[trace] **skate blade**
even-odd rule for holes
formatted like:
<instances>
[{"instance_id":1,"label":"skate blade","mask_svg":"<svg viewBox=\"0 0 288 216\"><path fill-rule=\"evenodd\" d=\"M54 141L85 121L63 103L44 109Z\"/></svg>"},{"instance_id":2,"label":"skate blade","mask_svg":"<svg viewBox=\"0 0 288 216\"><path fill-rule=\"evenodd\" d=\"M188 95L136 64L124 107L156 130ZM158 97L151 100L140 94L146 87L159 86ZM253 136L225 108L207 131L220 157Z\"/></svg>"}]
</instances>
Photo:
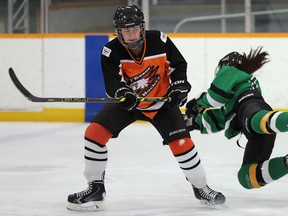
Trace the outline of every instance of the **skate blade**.
<instances>
[{"instance_id":1,"label":"skate blade","mask_svg":"<svg viewBox=\"0 0 288 216\"><path fill-rule=\"evenodd\" d=\"M68 210L73 211L90 212L97 211L101 211L105 210L105 205L103 201L92 201L94 202L83 203L85 204L80 204L68 203L66 207Z\"/></svg>"},{"instance_id":2,"label":"skate blade","mask_svg":"<svg viewBox=\"0 0 288 216\"><path fill-rule=\"evenodd\" d=\"M205 200L200 200L200 203L204 206L215 209L224 209L229 207L224 203L220 204L217 204L211 203Z\"/></svg>"}]
</instances>

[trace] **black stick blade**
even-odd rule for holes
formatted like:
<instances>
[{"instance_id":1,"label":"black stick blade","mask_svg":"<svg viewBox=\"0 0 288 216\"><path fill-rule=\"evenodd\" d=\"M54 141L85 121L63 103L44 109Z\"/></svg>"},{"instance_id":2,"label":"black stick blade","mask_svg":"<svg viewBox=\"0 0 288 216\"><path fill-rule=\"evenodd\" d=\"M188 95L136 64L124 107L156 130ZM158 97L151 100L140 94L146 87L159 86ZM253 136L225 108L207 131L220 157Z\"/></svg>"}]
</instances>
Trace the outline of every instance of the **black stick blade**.
<instances>
[{"instance_id":1,"label":"black stick blade","mask_svg":"<svg viewBox=\"0 0 288 216\"><path fill-rule=\"evenodd\" d=\"M11 79L18 90L29 100L31 100L31 98L29 97L33 96L20 82L17 77L13 69L11 68L9 68L9 74Z\"/></svg>"}]
</instances>

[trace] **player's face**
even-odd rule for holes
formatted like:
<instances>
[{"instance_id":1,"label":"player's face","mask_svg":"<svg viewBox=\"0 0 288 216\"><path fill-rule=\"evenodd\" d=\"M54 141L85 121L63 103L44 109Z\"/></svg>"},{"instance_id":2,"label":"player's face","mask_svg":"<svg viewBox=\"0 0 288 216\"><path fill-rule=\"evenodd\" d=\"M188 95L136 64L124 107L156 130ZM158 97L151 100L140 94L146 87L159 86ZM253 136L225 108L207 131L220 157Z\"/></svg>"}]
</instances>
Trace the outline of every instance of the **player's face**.
<instances>
[{"instance_id":1,"label":"player's face","mask_svg":"<svg viewBox=\"0 0 288 216\"><path fill-rule=\"evenodd\" d=\"M129 44L132 44L138 41L139 41L140 37L140 35L141 29L139 25L137 26L126 28L122 28L121 31L124 41Z\"/></svg>"}]
</instances>

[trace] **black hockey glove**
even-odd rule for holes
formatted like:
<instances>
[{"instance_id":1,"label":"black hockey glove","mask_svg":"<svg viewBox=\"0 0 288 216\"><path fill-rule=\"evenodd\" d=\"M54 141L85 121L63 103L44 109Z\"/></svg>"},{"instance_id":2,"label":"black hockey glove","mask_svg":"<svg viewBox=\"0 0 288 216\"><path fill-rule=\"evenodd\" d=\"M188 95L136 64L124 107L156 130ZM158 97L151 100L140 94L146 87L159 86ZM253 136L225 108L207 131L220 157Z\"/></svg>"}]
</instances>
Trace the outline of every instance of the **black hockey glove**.
<instances>
[{"instance_id":1,"label":"black hockey glove","mask_svg":"<svg viewBox=\"0 0 288 216\"><path fill-rule=\"evenodd\" d=\"M188 93L189 93L191 89L191 85L185 80L178 80L176 81L171 83L169 88L167 92L167 96L171 98L171 100L167 105L167 107L171 108L172 107L180 107L184 105L187 101Z\"/></svg>"},{"instance_id":2,"label":"black hockey glove","mask_svg":"<svg viewBox=\"0 0 288 216\"><path fill-rule=\"evenodd\" d=\"M137 95L131 88L127 86L128 87L122 87L115 92L115 98L121 98L125 97L125 100L122 102L120 102L120 106L124 109L130 111L136 109L136 108L138 104L139 103L137 99Z\"/></svg>"},{"instance_id":3,"label":"black hockey glove","mask_svg":"<svg viewBox=\"0 0 288 216\"><path fill-rule=\"evenodd\" d=\"M201 106L198 103L197 105L197 100L202 97L205 93L202 93L200 97L196 99L196 98L191 99L193 100L188 101L187 105L186 103L186 108L185 113L189 119L191 117L196 118L196 116L204 112L205 108Z\"/></svg>"},{"instance_id":4,"label":"black hockey glove","mask_svg":"<svg viewBox=\"0 0 288 216\"><path fill-rule=\"evenodd\" d=\"M185 114L183 114L183 117L186 124L186 126L189 131L196 130L200 130L200 128L196 121L196 117L189 117Z\"/></svg>"}]
</instances>

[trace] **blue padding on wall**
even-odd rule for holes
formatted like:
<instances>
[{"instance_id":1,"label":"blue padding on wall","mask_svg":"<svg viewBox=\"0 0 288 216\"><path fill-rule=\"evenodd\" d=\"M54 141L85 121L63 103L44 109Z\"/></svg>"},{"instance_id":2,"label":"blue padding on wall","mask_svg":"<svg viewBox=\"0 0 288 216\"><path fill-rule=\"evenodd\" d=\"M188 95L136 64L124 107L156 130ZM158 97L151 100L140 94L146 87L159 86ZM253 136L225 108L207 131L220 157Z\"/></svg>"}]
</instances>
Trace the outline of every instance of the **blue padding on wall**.
<instances>
[{"instance_id":1,"label":"blue padding on wall","mask_svg":"<svg viewBox=\"0 0 288 216\"><path fill-rule=\"evenodd\" d=\"M86 88L86 92L85 90L86 97L92 98L97 97L106 97L105 91L105 87L102 73L101 64L101 54L103 46L108 42L109 38L108 36L94 36L90 35L85 37L85 62L86 76L85 80ZM85 122L90 122L98 111L105 105L102 103L85 103Z\"/></svg>"}]
</instances>

